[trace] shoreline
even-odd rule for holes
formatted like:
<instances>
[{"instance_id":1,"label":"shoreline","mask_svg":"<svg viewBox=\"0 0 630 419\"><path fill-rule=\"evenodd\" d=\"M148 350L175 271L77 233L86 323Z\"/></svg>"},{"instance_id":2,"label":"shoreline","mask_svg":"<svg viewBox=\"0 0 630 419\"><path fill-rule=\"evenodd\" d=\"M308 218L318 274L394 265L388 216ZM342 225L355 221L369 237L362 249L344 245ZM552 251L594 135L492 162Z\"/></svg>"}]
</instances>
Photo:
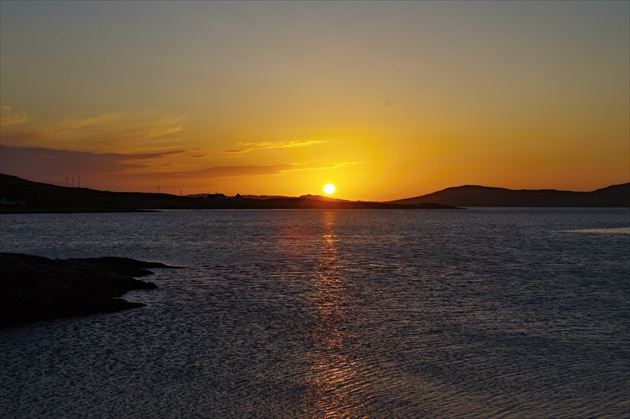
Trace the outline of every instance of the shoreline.
<instances>
[{"instance_id":1,"label":"shoreline","mask_svg":"<svg viewBox=\"0 0 630 419\"><path fill-rule=\"evenodd\" d=\"M61 318L117 311L145 306L140 303L130 302L120 297L130 290L150 290L159 288L153 283L133 278L151 275L150 268L176 268L161 263L145 262L127 258L111 257L72 259L55 259L19 253L0 253L0 285L2 289L0 296L0 328L8 327Z\"/></svg>"},{"instance_id":2,"label":"shoreline","mask_svg":"<svg viewBox=\"0 0 630 419\"><path fill-rule=\"evenodd\" d=\"M433 210L464 209L459 207L439 204L391 204L376 202L361 202L327 201L299 198L260 200L249 199L238 202L227 201L218 203L191 200L188 205L172 206L158 206L149 208L106 206L82 207L72 207L39 205L9 206L0 207L0 214L24 214L83 213L130 213L157 212L167 210L252 210L281 209L304 210L333 210L337 209L362 210L388 209L401 210Z\"/></svg>"}]
</instances>

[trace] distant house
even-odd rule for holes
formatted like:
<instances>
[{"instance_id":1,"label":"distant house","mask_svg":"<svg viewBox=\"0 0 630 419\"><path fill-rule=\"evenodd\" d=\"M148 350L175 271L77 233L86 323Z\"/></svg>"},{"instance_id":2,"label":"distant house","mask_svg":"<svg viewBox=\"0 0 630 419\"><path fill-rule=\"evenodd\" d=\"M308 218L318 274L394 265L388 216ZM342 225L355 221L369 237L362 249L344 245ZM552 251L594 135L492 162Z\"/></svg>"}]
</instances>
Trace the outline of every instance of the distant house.
<instances>
[{"instance_id":1,"label":"distant house","mask_svg":"<svg viewBox=\"0 0 630 419\"><path fill-rule=\"evenodd\" d=\"M7 206L22 206L26 205L26 202L24 201L7 199L4 197L0 197L0 205Z\"/></svg>"},{"instance_id":2,"label":"distant house","mask_svg":"<svg viewBox=\"0 0 630 419\"><path fill-rule=\"evenodd\" d=\"M233 200L236 201L244 201L245 199L246 198L242 197L238 192L237 195L233 197Z\"/></svg>"}]
</instances>

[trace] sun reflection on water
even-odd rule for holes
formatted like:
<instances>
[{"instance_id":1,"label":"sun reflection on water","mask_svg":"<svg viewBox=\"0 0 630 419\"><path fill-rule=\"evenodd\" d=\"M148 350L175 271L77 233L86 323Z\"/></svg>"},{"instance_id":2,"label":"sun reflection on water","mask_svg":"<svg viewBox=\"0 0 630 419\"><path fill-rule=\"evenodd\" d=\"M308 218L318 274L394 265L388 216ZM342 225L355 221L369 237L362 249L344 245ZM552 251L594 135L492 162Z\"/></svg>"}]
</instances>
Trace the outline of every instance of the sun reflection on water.
<instances>
[{"instance_id":1,"label":"sun reflection on water","mask_svg":"<svg viewBox=\"0 0 630 419\"><path fill-rule=\"evenodd\" d=\"M309 388L304 401L304 413L309 417L338 418L357 417L356 410L362 403L356 391L362 381L358 373L359 357L353 352L351 343L356 337L352 331L353 312L354 308L343 273L343 267L338 259L337 237L335 231L335 211L323 212L323 227L321 256L313 283L314 287L311 299L314 308L314 327L312 333L312 347L308 354L308 360L310 364Z\"/></svg>"}]
</instances>

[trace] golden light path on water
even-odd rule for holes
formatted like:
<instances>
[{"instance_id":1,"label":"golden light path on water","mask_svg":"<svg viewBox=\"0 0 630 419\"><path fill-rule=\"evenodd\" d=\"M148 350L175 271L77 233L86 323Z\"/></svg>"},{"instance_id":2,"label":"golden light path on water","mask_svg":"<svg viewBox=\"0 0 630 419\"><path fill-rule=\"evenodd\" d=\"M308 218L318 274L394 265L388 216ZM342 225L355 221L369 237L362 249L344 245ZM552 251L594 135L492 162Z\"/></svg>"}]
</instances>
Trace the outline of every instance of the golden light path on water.
<instances>
[{"instance_id":1,"label":"golden light path on water","mask_svg":"<svg viewBox=\"0 0 630 419\"><path fill-rule=\"evenodd\" d=\"M0 247L3 252L31 253L51 257L99 257L105 254L142 260L160 260L185 269L156 271L151 279L160 290L131 292L124 297L147 305L142 309L74 318L0 330L0 417L135 417L140 410L147 417L402 418L627 417L629 353L625 331L628 315L628 234L607 234L628 230L626 209L471 209L464 211L281 210L257 211L175 211L117 214L57 214L48 218L33 214L4 214Z\"/></svg>"},{"instance_id":2,"label":"golden light path on water","mask_svg":"<svg viewBox=\"0 0 630 419\"><path fill-rule=\"evenodd\" d=\"M349 327L352 320L353 303L349 297L343 274L343 267L339 262L337 256L337 237L335 231L336 212L329 211L322 214L323 228L321 256L314 284L315 288L312 296L313 302L317 309L313 337L313 347L307 356L310 364L309 389L304 400L304 413L310 417L339 418L356 417L356 411L361 409L366 403L359 398L357 391L362 381L359 370L360 359L353 359L347 346L355 337Z\"/></svg>"}]
</instances>

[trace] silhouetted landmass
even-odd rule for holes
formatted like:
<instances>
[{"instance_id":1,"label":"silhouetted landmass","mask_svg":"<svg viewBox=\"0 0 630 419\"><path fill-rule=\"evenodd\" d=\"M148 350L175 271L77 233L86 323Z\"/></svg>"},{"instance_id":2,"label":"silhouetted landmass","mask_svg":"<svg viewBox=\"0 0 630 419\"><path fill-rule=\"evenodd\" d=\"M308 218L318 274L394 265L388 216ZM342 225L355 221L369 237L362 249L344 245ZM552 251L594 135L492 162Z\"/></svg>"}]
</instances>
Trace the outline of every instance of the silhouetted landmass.
<instances>
[{"instance_id":1,"label":"silhouetted landmass","mask_svg":"<svg viewBox=\"0 0 630 419\"><path fill-rule=\"evenodd\" d=\"M221 193L183 196L160 193L118 192L100 191L90 189L58 186L29 181L13 176L0 174L0 212L9 213L98 212L121 212L175 209L450 209L461 207L630 207L630 183L616 185L590 192L580 192L549 190L516 190L479 186L463 186L450 188L427 195L387 202L350 201L314 195L306 195L299 197L257 196L244 196L228 197Z\"/></svg>"},{"instance_id":2,"label":"silhouetted landmass","mask_svg":"<svg viewBox=\"0 0 630 419\"><path fill-rule=\"evenodd\" d=\"M455 207L446 205L429 203L405 205L400 205L376 202L333 200L318 199L301 197L297 198L287 197L285 198L276 198L261 200L247 199L237 203L230 203L223 208L256 209L454 209Z\"/></svg>"},{"instance_id":3,"label":"silhouetted landmass","mask_svg":"<svg viewBox=\"0 0 630 419\"><path fill-rule=\"evenodd\" d=\"M0 207L0 211L8 212L123 212L150 209L169 209L202 208L202 205L195 205L203 201L169 194L147 193L132 193L101 191L84 188L71 188L29 181L10 175L0 174L0 196L9 201Z\"/></svg>"},{"instance_id":4,"label":"silhouetted landmass","mask_svg":"<svg viewBox=\"0 0 630 419\"><path fill-rule=\"evenodd\" d=\"M191 197L154 193L131 193L100 191L84 188L75 188L58 186L29 181L10 175L0 174L0 194L5 200L0 207L0 212L9 213L19 213L90 212L122 212L165 209L382 209L386 208L395 209L413 208L432 209L444 209L453 207L430 203L400 205L372 202L348 201L312 196L295 198L287 197L278 197L266 199L250 199L238 195L232 198L219 194Z\"/></svg>"},{"instance_id":5,"label":"silhouetted landmass","mask_svg":"<svg viewBox=\"0 0 630 419\"><path fill-rule=\"evenodd\" d=\"M431 194L388 202L395 204L421 204L427 202L438 202L443 204L461 207L630 207L630 182L619 185L615 185L589 192L581 192L550 190L513 190L501 188L478 186L464 186L448 188Z\"/></svg>"},{"instance_id":6,"label":"silhouetted landmass","mask_svg":"<svg viewBox=\"0 0 630 419\"><path fill-rule=\"evenodd\" d=\"M143 306L143 304L130 302L118 297L131 290L143 290L156 289L158 285L132 278L131 276L144 276L152 273L146 268L172 268L160 263L144 262L126 258L108 257L102 258L57 260L36 256L12 253L0 253L0 327L70 316L116 311Z\"/></svg>"},{"instance_id":7,"label":"silhouetted landmass","mask_svg":"<svg viewBox=\"0 0 630 419\"><path fill-rule=\"evenodd\" d=\"M250 199L265 200L269 199L286 198L285 196L275 195L243 195L244 198Z\"/></svg>"}]
</instances>

